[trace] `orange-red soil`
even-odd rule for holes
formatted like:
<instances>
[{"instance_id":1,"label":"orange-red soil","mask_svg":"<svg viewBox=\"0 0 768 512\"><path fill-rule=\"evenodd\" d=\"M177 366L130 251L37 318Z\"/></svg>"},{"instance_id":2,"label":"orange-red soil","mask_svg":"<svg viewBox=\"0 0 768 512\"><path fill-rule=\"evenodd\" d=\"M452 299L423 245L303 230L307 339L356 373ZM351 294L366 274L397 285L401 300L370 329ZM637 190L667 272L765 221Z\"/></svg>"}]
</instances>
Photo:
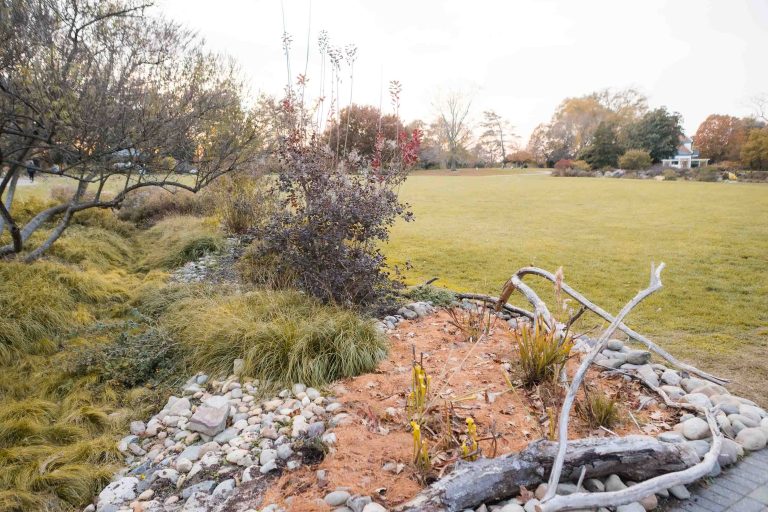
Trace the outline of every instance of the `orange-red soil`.
<instances>
[{"instance_id":1,"label":"orange-red soil","mask_svg":"<svg viewBox=\"0 0 768 512\"><path fill-rule=\"evenodd\" d=\"M390 355L374 372L342 381L333 386L332 391L343 403L351 421L334 429L339 440L320 465L286 473L269 488L263 503L279 503L292 511L331 510L321 502L325 494L342 487L354 494L371 496L386 507L402 503L415 495L427 482L450 470L451 462L458 454L458 440L465 431L464 419L471 415L477 426L482 454L487 457L522 449L531 441L549 435L549 411L557 415L558 394L563 392L556 385L542 386L534 390L508 384L518 382L519 369L513 335L505 322L499 320L494 323L489 334L477 343L468 342L445 311L414 321L403 321L391 335ZM672 426L674 412L655 405L638 410L641 396L651 395L638 384L619 377L604 378L591 369L587 379L592 389L615 397L621 406L620 423L609 431L592 428L573 411L569 425L569 438L650 433ZM434 468L426 477L418 473L412 462L413 442L406 414L406 398L410 390L414 349L431 379L432 402L436 410L428 423L436 435L427 437ZM453 440L444 440L446 413L452 407ZM571 376L578 364L578 357L573 357L568 365ZM326 480L317 480L317 470L325 470ZM288 505L283 499L293 496Z\"/></svg>"}]
</instances>

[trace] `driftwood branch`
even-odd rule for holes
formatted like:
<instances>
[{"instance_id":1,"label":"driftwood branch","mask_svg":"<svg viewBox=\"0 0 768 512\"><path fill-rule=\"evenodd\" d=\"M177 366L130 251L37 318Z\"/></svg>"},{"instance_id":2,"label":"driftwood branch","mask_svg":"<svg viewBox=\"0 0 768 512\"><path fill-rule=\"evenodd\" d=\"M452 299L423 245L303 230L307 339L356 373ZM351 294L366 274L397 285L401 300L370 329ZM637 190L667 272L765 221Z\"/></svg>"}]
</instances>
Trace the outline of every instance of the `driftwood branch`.
<instances>
[{"instance_id":1,"label":"driftwood branch","mask_svg":"<svg viewBox=\"0 0 768 512\"><path fill-rule=\"evenodd\" d=\"M714 376L679 360L646 337L633 330L623 323L619 323L618 329L626 334L631 338L644 344L652 351L673 365L688 372L715 383L723 385L730 381L721 377ZM564 282L561 282L561 289L571 297L597 315L609 322L613 321L614 317L608 312L592 302L583 295ZM517 271L516 275L522 278L527 275L535 275L543 278L555 283L557 279L555 275L545 270L535 267L524 267Z\"/></svg>"},{"instance_id":2,"label":"driftwood branch","mask_svg":"<svg viewBox=\"0 0 768 512\"><path fill-rule=\"evenodd\" d=\"M462 463L448 475L423 491L412 500L395 508L395 512L454 512L476 507L478 503L502 500L518 494L521 486L532 488L541 483L552 464L557 452L557 443L540 439L532 443L521 452L494 458ZM583 472L586 478L603 477L612 474L618 474L628 479L643 480L674 471L680 471L695 465L700 459L691 447L683 444L664 443L647 436L628 436L620 438L588 438L568 442L564 467L564 476L575 482Z\"/></svg>"},{"instance_id":3,"label":"driftwood branch","mask_svg":"<svg viewBox=\"0 0 768 512\"><path fill-rule=\"evenodd\" d=\"M476 300L488 303L499 304L500 300L499 298L488 295L472 293L456 293L456 298L463 299ZM518 316L526 317L533 320L535 316L533 313L505 302L501 303L501 309Z\"/></svg>"},{"instance_id":4,"label":"driftwood branch","mask_svg":"<svg viewBox=\"0 0 768 512\"><path fill-rule=\"evenodd\" d=\"M625 305L609 326L598 339L596 344L582 361L572 381L561 409L558 424L558 450L549 479L549 483L547 492L542 500L544 504L555 497L557 484L559 483L567 448L568 426L570 411L579 388L591 363L604 347L616 328L631 311L635 307L647 297L662 287L660 275L665 265L662 263L656 268L651 264L651 273L649 286L645 289L640 291L636 296Z\"/></svg>"},{"instance_id":5,"label":"driftwood branch","mask_svg":"<svg viewBox=\"0 0 768 512\"><path fill-rule=\"evenodd\" d=\"M499 299L499 303L505 303L516 289L521 292L534 308L534 314L536 318L542 320L549 331L557 329L557 322L549 310L545 302L538 296L534 290L524 283L516 272L505 284Z\"/></svg>"},{"instance_id":6,"label":"driftwood branch","mask_svg":"<svg viewBox=\"0 0 768 512\"><path fill-rule=\"evenodd\" d=\"M660 396L667 406L704 414L712 436L712 443L709 450L700 462L684 470L657 476L620 491L599 493L577 493L566 496L556 496L547 502L537 506L537 512L546 512L596 507L614 506L637 501L643 498L674 486L687 484L697 480L709 474L714 468L722 447L722 436L719 430L716 419L707 408L691 404L672 401L664 390L653 384L636 372L620 372L636 379Z\"/></svg>"}]
</instances>

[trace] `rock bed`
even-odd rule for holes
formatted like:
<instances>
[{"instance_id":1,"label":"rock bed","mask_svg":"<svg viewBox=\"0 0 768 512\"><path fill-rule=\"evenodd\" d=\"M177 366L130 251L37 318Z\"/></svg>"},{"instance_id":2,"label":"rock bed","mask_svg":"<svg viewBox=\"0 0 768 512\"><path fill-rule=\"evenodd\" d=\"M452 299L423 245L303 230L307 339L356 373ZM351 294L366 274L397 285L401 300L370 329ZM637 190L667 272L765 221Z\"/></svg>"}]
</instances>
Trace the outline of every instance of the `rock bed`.
<instances>
[{"instance_id":1,"label":"rock bed","mask_svg":"<svg viewBox=\"0 0 768 512\"><path fill-rule=\"evenodd\" d=\"M171 281L182 283L203 283L201 282L239 284L239 275L233 264L239 259L250 238L226 238L225 246L221 251L207 254L176 269L171 276Z\"/></svg>"},{"instance_id":2,"label":"rock bed","mask_svg":"<svg viewBox=\"0 0 768 512\"><path fill-rule=\"evenodd\" d=\"M302 384L296 384L268 400L257 402L258 382L239 380L233 376L223 381L209 381L206 375L196 375L184 386L182 397L171 397L163 410L146 423L135 421L131 423L131 434L120 441L119 448L126 456L128 467L99 496L97 505L88 507L85 512L206 512L278 512L283 510L276 504L261 505L259 492L247 499L249 486L261 491L283 471L291 471L320 460L319 446L333 447L337 441L332 429L351 420L340 402ZM704 406L714 413L724 437L717 465L709 476L716 477L722 467L734 464L748 451L762 450L768 443L768 413L751 401L731 394L723 387L651 361L651 352L631 349L619 340L611 340L595 362L608 373L633 373L648 383L661 389L674 401ZM711 439L707 422L698 415L684 413L672 430L658 435L659 441L688 444L701 458L709 450ZM352 495L347 488L338 488L327 494L317 508L341 512L382 512L388 510L367 496ZM636 484L610 474L607 478L587 478L579 490L575 483L563 482L558 485L557 494L614 491ZM519 497L478 507L475 512L533 512L548 488L542 483L526 501ZM434 313L436 309L430 302L414 302L401 307L395 315L386 317L376 325L384 332L394 330L403 319L414 320ZM672 497L683 500L691 497L686 487L679 485L634 503L612 508L618 512L640 512L657 508L659 500ZM505 318L513 329L522 319ZM475 305L465 300L456 305L467 309ZM318 481L323 479L322 471L317 471ZM283 500L290 508L291 496Z\"/></svg>"},{"instance_id":3,"label":"rock bed","mask_svg":"<svg viewBox=\"0 0 768 512\"><path fill-rule=\"evenodd\" d=\"M131 433L120 441L118 447L126 458L127 467L98 496L97 503L86 508L86 512L138 512L200 512L212 510L257 510L245 504L239 506L238 489L249 482L272 479L282 472L294 470L322 459L323 449L337 443L332 429L348 420L349 415L342 411L343 405L333 398L324 396L316 389L297 384L264 401L257 402L258 382L250 380L241 381L234 377L221 381L210 381L206 375L197 375L185 384L181 397L171 396L163 409L146 423L137 420L130 424ZM262 510L279 510L274 506L268 506Z\"/></svg>"}]
</instances>

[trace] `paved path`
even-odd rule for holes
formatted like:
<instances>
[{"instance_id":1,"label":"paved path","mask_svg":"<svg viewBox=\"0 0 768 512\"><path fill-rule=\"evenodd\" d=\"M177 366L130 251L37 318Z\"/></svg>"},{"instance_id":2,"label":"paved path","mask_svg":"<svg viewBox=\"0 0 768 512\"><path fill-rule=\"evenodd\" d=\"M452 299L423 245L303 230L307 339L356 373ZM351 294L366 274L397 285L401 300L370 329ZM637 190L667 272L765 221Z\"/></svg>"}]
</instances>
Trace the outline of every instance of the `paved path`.
<instances>
[{"instance_id":1,"label":"paved path","mask_svg":"<svg viewBox=\"0 0 768 512\"><path fill-rule=\"evenodd\" d=\"M768 512L768 449L763 449L746 457L736 465L724 470L708 484L704 483L691 487L692 498L685 501L670 500L665 510L671 512Z\"/></svg>"}]
</instances>

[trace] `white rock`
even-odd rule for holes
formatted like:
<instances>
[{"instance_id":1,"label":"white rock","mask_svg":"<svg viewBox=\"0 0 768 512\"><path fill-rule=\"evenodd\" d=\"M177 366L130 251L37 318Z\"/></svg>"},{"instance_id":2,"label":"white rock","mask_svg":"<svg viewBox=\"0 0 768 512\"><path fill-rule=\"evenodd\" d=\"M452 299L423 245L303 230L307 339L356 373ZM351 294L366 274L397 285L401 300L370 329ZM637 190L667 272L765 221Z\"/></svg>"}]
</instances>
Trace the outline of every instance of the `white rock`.
<instances>
[{"instance_id":1,"label":"white rock","mask_svg":"<svg viewBox=\"0 0 768 512\"><path fill-rule=\"evenodd\" d=\"M191 471L193 464L191 460L184 457L179 457L176 461L175 465L177 470L181 473L187 473Z\"/></svg>"},{"instance_id":2,"label":"white rock","mask_svg":"<svg viewBox=\"0 0 768 512\"><path fill-rule=\"evenodd\" d=\"M229 463L240 465L246 465L246 458L248 458L250 452L248 450L240 449L234 449L227 454L226 459Z\"/></svg>"},{"instance_id":3,"label":"white rock","mask_svg":"<svg viewBox=\"0 0 768 512\"><path fill-rule=\"evenodd\" d=\"M98 497L97 504L97 511L107 508L111 505L118 505L124 502L134 500L137 496L136 492L140 481L134 477L124 477L107 485L101 492Z\"/></svg>"},{"instance_id":4,"label":"white rock","mask_svg":"<svg viewBox=\"0 0 768 512\"><path fill-rule=\"evenodd\" d=\"M261 465L260 472L262 474L266 474L278 468L275 460L271 460L266 464L262 466Z\"/></svg>"},{"instance_id":5,"label":"white rock","mask_svg":"<svg viewBox=\"0 0 768 512\"><path fill-rule=\"evenodd\" d=\"M710 431L707 422L700 418L696 417L687 420L682 423L682 433L687 439L692 440L704 439L710 436Z\"/></svg>"},{"instance_id":6,"label":"white rock","mask_svg":"<svg viewBox=\"0 0 768 512\"><path fill-rule=\"evenodd\" d=\"M752 451L764 449L768 441L768 437L764 431L758 427L756 428L745 428L738 433L735 440L747 450Z\"/></svg>"},{"instance_id":7,"label":"white rock","mask_svg":"<svg viewBox=\"0 0 768 512\"><path fill-rule=\"evenodd\" d=\"M138 436L143 435L146 431L146 424L142 421L131 421L130 424L130 430L131 434Z\"/></svg>"},{"instance_id":8,"label":"white rock","mask_svg":"<svg viewBox=\"0 0 768 512\"><path fill-rule=\"evenodd\" d=\"M259 458L259 461L262 466L276 459L278 455L277 451L273 449L266 449L262 450Z\"/></svg>"},{"instance_id":9,"label":"white rock","mask_svg":"<svg viewBox=\"0 0 768 512\"><path fill-rule=\"evenodd\" d=\"M152 489L148 489L144 491L138 496L138 500L142 501L146 501L151 500L154 495L154 491Z\"/></svg>"},{"instance_id":10,"label":"white rock","mask_svg":"<svg viewBox=\"0 0 768 512\"><path fill-rule=\"evenodd\" d=\"M387 512L387 509L385 508L381 505L377 503L373 502L367 504L363 507L362 512Z\"/></svg>"}]
</instances>

